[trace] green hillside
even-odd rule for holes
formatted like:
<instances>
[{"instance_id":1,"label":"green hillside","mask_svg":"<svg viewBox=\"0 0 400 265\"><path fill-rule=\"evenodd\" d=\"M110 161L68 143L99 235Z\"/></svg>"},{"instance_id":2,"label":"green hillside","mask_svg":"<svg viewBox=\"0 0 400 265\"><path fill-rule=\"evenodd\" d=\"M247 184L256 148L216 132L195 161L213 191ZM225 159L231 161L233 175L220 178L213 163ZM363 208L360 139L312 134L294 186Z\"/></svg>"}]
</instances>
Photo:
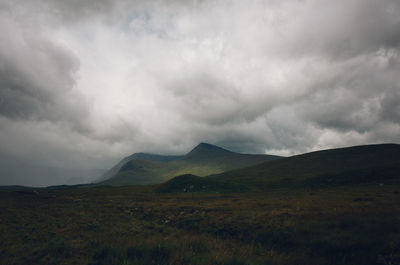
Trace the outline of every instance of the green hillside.
<instances>
[{"instance_id":1,"label":"green hillside","mask_svg":"<svg viewBox=\"0 0 400 265\"><path fill-rule=\"evenodd\" d=\"M175 177L165 183L161 184L156 191L159 193L167 193L190 192L239 192L247 190L246 186L229 181L219 178L215 178L201 177L189 174L179 176Z\"/></svg>"},{"instance_id":2,"label":"green hillside","mask_svg":"<svg viewBox=\"0 0 400 265\"><path fill-rule=\"evenodd\" d=\"M204 176L221 173L230 170L245 167L280 158L279 156L242 154L237 153L209 144L201 143L184 156L176 156L170 157L142 154L140 155L136 154L126 158L116 165L107 173L108 178L100 183L102 185L115 185L150 184L162 183L178 175L191 174L199 176Z\"/></svg>"},{"instance_id":3,"label":"green hillside","mask_svg":"<svg viewBox=\"0 0 400 265\"><path fill-rule=\"evenodd\" d=\"M384 184L388 182L396 182L400 181L400 145L396 144L381 144L377 145L368 145L318 151L267 162L254 166L231 171L212 176L210 178L221 178L231 181L240 182L246 185L275 187L300 186L317 186L353 184L364 183L371 183Z\"/></svg>"},{"instance_id":4,"label":"green hillside","mask_svg":"<svg viewBox=\"0 0 400 265\"><path fill-rule=\"evenodd\" d=\"M117 175L121 168L127 164L129 162L135 160L159 162L169 162L180 158L183 156L168 156L155 154L141 153L136 153L131 155L124 158L118 163L109 170L103 174L103 175L99 180L100 182L108 180L116 175Z\"/></svg>"}]
</instances>

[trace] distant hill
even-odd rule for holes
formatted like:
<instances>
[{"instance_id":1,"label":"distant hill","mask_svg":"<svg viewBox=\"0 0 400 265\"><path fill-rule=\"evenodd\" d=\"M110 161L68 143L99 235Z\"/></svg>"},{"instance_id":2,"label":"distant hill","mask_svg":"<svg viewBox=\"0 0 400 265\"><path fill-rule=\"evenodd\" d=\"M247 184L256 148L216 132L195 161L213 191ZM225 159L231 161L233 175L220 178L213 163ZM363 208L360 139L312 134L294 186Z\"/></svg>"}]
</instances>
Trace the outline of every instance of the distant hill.
<instances>
[{"instance_id":1,"label":"distant hill","mask_svg":"<svg viewBox=\"0 0 400 265\"><path fill-rule=\"evenodd\" d=\"M226 172L212 176L210 178L218 178L241 183L245 185L273 187L298 186L312 186L341 185L367 183L374 183L382 185L386 183L396 182L400 182L400 145L396 144L380 144L378 145L368 145L318 151L267 162L254 166Z\"/></svg>"},{"instance_id":2,"label":"distant hill","mask_svg":"<svg viewBox=\"0 0 400 265\"><path fill-rule=\"evenodd\" d=\"M102 185L112 185L155 184L164 182L176 176L186 174L191 174L199 176L208 176L206 175L221 173L225 171L258 164L263 162L282 158L278 156L243 154L235 153L217 146L205 143L201 143L187 154L183 156L166 156L141 153L137 153L123 159L103 176L104 181L99 182Z\"/></svg>"}]
</instances>

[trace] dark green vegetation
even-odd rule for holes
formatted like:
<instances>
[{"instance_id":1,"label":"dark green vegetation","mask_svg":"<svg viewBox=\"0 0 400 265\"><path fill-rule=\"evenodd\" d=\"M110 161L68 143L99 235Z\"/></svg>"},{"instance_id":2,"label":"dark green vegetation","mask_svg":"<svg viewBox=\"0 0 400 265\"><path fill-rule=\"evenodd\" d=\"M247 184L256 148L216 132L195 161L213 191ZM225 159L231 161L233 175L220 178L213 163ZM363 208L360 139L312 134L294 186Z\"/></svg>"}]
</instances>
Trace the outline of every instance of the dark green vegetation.
<instances>
[{"instance_id":1,"label":"dark green vegetation","mask_svg":"<svg viewBox=\"0 0 400 265\"><path fill-rule=\"evenodd\" d=\"M184 174L193 174L199 176L206 176L212 174L221 173L229 170L241 168L281 158L277 156L241 154L229 151L219 147L205 143L201 143L190 152L184 156L169 156L153 155L141 153L135 154L129 157L125 158L115 166L103 177L104 181L99 184L104 185L111 185L115 186L139 184L156 184L164 182L176 176Z\"/></svg>"},{"instance_id":2,"label":"dark green vegetation","mask_svg":"<svg viewBox=\"0 0 400 265\"><path fill-rule=\"evenodd\" d=\"M395 182L399 184L400 160L400 145L396 144L381 144L379 145L369 145L319 151L280 159L250 167L223 173L212 177L213 178L222 178L228 181L234 181L242 183L249 186L266 188L277 187L316 187L338 185L344 185L368 183L382 184Z\"/></svg>"},{"instance_id":3,"label":"dark green vegetation","mask_svg":"<svg viewBox=\"0 0 400 265\"><path fill-rule=\"evenodd\" d=\"M293 264L299 265L346 264L352 265L385 264L400 264L400 184L387 185L365 185L354 187L336 187L321 189L278 189L267 192L225 193L218 194L200 193L159 194L153 192L153 187L102 187L60 190L40 190L36 192L0 192L0 259L2 264L173 264Z\"/></svg>"},{"instance_id":4,"label":"dark green vegetation","mask_svg":"<svg viewBox=\"0 0 400 265\"><path fill-rule=\"evenodd\" d=\"M314 152L266 162L253 166L225 172L220 174L212 175L206 177L194 179L184 176L177 177L160 186L159 192L181 192L188 189L186 187L194 186L196 191L210 192L211 191L229 192L251 190L269 190L279 188L290 188L294 189L311 188L317 188L352 185L365 184L369 183L379 185L395 183L400 183L400 145L394 144L383 144L379 145L371 145L327 150Z\"/></svg>"},{"instance_id":5,"label":"dark green vegetation","mask_svg":"<svg viewBox=\"0 0 400 265\"><path fill-rule=\"evenodd\" d=\"M0 190L0 264L193 264L278 264L312 265L335 264L362 265L387 265L400 264L400 196L399 145L375 145L323 151L278 160L212 177L199 177L192 175L179 176L161 185L150 186L102 187L79 186L74 188L63 187L47 189L21 189L14 187L9 191Z\"/></svg>"},{"instance_id":6,"label":"dark green vegetation","mask_svg":"<svg viewBox=\"0 0 400 265\"><path fill-rule=\"evenodd\" d=\"M246 191L247 187L235 182L222 179L215 178L201 177L189 174L184 174L186 175L177 176L163 184L160 185L155 192L164 193L192 192L231 192Z\"/></svg>"}]
</instances>

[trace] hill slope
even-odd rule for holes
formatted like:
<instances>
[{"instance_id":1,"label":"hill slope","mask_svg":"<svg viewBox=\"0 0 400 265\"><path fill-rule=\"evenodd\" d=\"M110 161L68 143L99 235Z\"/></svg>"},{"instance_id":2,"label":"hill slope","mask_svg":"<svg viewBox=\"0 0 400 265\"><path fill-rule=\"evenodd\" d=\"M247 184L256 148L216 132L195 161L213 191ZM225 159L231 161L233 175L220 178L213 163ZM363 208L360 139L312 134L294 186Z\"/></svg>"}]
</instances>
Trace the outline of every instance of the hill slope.
<instances>
[{"instance_id":1,"label":"hill slope","mask_svg":"<svg viewBox=\"0 0 400 265\"><path fill-rule=\"evenodd\" d=\"M165 158L164 156L154 159L154 155L150 156L143 154L141 155L135 154L122 160L107 173L109 178L98 184L111 185L154 184L164 182L178 175L189 174L193 174L199 176L208 176L206 175L221 173L225 171L258 164L267 161L275 160L281 157L278 156L241 154L229 151L220 147L205 143L201 143L184 156L177 156Z\"/></svg>"},{"instance_id":2,"label":"hill slope","mask_svg":"<svg viewBox=\"0 0 400 265\"><path fill-rule=\"evenodd\" d=\"M246 185L260 185L273 186L304 185L310 186L327 185L337 185L373 182L380 183L400 181L400 145L396 144L380 144L378 145L369 145L318 151L267 162L254 166L231 171L212 176L212 178L222 178L231 181L240 182Z\"/></svg>"},{"instance_id":3,"label":"hill slope","mask_svg":"<svg viewBox=\"0 0 400 265\"><path fill-rule=\"evenodd\" d=\"M183 156L168 156L155 154L141 153L136 153L131 155L124 158L114 166L103 174L99 180L100 181L105 181L113 177L118 174L122 167L126 165L129 162L135 160L161 162L169 162L180 158Z\"/></svg>"}]
</instances>

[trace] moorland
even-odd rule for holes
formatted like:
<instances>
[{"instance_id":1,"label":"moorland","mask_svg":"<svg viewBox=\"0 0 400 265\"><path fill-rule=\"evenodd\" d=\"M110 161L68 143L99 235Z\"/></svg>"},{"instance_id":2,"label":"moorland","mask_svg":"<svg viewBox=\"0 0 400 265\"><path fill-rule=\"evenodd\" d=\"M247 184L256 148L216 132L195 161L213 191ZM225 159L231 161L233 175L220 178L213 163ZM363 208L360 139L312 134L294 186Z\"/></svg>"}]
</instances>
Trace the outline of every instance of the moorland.
<instances>
[{"instance_id":1,"label":"moorland","mask_svg":"<svg viewBox=\"0 0 400 265\"><path fill-rule=\"evenodd\" d=\"M395 144L383 144L326 150L285 158L279 158L202 177L188 171L177 177L171 176L166 182L149 185L93 185L61 186L43 188L3 187L0 192L0 256L1 264L221 264L231 265L236 264L353 264L400 264L400 146ZM168 164L175 159L162 162Z\"/></svg>"}]
</instances>

